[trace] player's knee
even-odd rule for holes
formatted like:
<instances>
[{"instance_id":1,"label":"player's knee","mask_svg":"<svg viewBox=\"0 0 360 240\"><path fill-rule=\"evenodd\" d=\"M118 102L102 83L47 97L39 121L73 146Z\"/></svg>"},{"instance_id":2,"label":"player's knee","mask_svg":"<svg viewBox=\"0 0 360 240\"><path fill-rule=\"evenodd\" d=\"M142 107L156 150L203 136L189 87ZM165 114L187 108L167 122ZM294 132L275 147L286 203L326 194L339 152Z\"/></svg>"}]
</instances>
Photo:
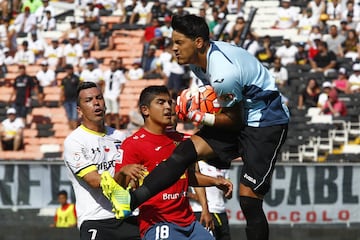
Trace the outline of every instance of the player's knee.
<instances>
[{"instance_id":1,"label":"player's knee","mask_svg":"<svg viewBox=\"0 0 360 240\"><path fill-rule=\"evenodd\" d=\"M260 199L251 197L241 196L240 197L240 206L245 217L247 221L247 224L252 224L260 222L267 221L265 215L263 211L262 204L263 201Z\"/></svg>"},{"instance_id":2,"label":"player's knee","mask_svg":"<svg viewBox=\"0 0 360 240\"><path fill-rule=\"evenodd\" d=\"M180 143L174 151L171 157L172 159L173 157L173 161L178 163L179 164L185 165L188 166L193 163L197 160L197 153L194 145L191 139L189 139L185 141Z\"/></svg>"}]
</instances>

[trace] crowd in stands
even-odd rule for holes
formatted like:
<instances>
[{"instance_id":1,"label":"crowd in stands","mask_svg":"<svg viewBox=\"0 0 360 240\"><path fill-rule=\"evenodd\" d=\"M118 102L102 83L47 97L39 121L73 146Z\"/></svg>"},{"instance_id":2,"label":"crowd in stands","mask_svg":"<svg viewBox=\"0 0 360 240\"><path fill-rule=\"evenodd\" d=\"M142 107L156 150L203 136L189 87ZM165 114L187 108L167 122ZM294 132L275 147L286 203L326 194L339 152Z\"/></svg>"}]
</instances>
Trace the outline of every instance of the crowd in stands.
<instances>
[{"instance_id":1,"label":"crowd in stands","mask_svg":"<svg viewBox=\"0 0 360 240\"><path fill-rule=\"evenodd\" d=\"M280 0L272 14L270 31L264 31L248 18L249 7L252 1L234 0L206 0L202 1L178 0L70 0L64 1L72 6L71 14L67 14L65 19L57 16L56 1L41 0L1 1L0 36L0 87L12 87L16 91L3 107L14 107L19 117L23 118L25 128L30 126L25 117L34 106L44 106L44 88L62 88L58 103L65 107L69 123L69 129L76 127L76 107L73 90L81 80L93 81L102 86L108 98L109 109L107 123L122 129L119 107L119 96L123 93L127 81L134 81L142 79L162 79L174 95L196 80L187 67L178 65L171 50L171 16L176 15L196 14L205 18L208 23L212 40L227 41L246 49L271 71L282 94L290 109L306 110L312 107L321 108L320 114L331 114L335 116L346 116L349 105L342 100L347 95L352 99L360 93L360 0L321 0L299 1ZM124 51L116 46L121 41L115 31L123 29L143 32L140 38L142 46L136 57L124 58L114 53ZM98 57L97 52L112 52L114 57ZM14 65L18 67L17 76L9 77ZM27 73L26 69L38 66L38 70ZM295 35L283 35L293 28ZM124 34L124 41L133 41ZM131 43L127 43L127 48L132 48ZM33 91L32 97L26 93ZM3 113L2 120L7 117ZM35 98L35 104L30 104Z\"/></svg>"}]
</instances>

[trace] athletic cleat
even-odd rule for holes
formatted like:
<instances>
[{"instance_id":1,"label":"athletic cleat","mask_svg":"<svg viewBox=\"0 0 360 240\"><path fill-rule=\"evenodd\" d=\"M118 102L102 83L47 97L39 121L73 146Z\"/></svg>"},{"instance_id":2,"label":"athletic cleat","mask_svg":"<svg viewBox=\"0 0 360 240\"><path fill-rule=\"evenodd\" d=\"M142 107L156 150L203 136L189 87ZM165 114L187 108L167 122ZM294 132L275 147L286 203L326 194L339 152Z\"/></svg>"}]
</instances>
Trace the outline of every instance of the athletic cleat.
<instances>
[{"instance_id":1,"label":"athletic cleat","mask_svg":"<svg viewBox=\"0 0 360 240\"><path fill-rule=\"evenodd\" d=\"M119 219L125 218L131 214L130 204L130 200L131 200L129 191L120 186L113 178L108 171L104 171L101 175L101 180L100 184L103 191L103 194L109 199L112 204L114 213L116 218Z\"/></svg>"}]
</instances>

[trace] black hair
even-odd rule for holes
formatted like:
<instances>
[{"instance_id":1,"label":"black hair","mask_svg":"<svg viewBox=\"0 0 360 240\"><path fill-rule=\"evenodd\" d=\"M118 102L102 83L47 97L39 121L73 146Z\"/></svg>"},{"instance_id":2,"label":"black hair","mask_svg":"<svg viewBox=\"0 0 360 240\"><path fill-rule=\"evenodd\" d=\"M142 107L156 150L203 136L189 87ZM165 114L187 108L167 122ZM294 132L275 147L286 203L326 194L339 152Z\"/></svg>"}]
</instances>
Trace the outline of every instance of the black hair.
<instances>
[{"instance_id":1,"label":"black hair","mask_svg":"<svg viewBox=\"0 0 360 240\"><path fill-rule=\"evenodd\" d=\"M163 85L153 85L145 88L141 91L139 99L139 104L140 114L141 112L141 107L144 106L149 106L152 100L157 96L161 94L166 94L170 96L170 95L169 91L167 87Z\"/></svg>"},{"instance_id":2,"label":"black hair","mask_svg":"<svg viewBox=\"0 0 360 240\"><path fill-rule=\"evenodd\" d=\"M202 37L204 41L209 41L209 28L207 24L203 18L192 14L191 15L187 15L183 16L175 15L172 18L172 23L171 23L173 30L185 35L185 36L194 40L198 37Z\"/></svg>"},{"instance_id":3,"label":"black hair","mask_svg":"<svg viewBox=\"0 0 360 240\"><path fill-rule=\"evenodd\" d=\"M77 105L79 106L80 99L79 95L81 91L85 89L94 88L94 87L97 88L98 86L93 82L80 82L80 83L77 88Z\"/></svg>"},{"instance_id":4,"label":"black hair","mask_svg":"<svg viewBox=\"0 0 360 240\"><path fill-rule=\"evenodd\" d=\"M63 195L66 196L67 199L68 195L67 191L63 190L62 190L58 192L57 196Z\"/></svg>"}]
</instances>

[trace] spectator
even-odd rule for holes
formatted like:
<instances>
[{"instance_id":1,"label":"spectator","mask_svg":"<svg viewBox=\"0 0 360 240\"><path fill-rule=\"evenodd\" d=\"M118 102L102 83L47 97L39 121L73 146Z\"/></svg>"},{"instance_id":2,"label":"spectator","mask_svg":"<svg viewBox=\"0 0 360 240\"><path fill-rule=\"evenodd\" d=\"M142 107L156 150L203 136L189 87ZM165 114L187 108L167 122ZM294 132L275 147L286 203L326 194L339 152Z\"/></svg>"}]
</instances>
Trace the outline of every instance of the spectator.
<instances>
[{"instance_id":1,"label":"spectator","mask_svg":"<svg viewBox=\"0 0 360 240\"><path fill-rule=\"evenodd\" d=\"M55 38L51 40L51 45L47 46L45 49L44 56L47 60L50 68L56 71L60 71L63 63L64 50L62 46L59 43L58 39Z\"/></svg>"},{"instance_id":2,"label":"spectator","mask_svg":"<svg viewBox=\"0 0 360 240\"><path fill-rule=\"evenodd\" d=\"M333 85L334 87L338 92L347 94L351 93L351 85L348 79L347 72L346 68L343 68L343 67L338 70L338 77L334 80L333 81Z\"/></svg>"},{"instance_id":3,"label":"spectator","mask_svg":"<svg viewBox=\"0 0 360 240\"><path fill-rule=\"evenodd\" d=\"M284 88L287 84L288 78L288 73L287 69L283 66L282 66L280 58L275 58L273 63L273 67L269 69L270 72L273 77L274 77L276 85L277 85L280 90Z\"/></svg>"},{"instance_id":4,"label":"spectator","mask_svg":"<svg viewBox=\"0 0 360 240\"><path fill-rule=\"evenodd\" d=\"M298 35L307 36L310 34L312 27L313 26L318 24L319 20L313 15L312 10L311 8L307 8L303 11L306 13L304 13L300 16L299 23L297 27L298 31L297 32Z\"/></svg>"},{"instance_id":5,"label":"spectator","mask_svg":"<svg viewBox=\"0 0 360 240\"><path fill-rule=\"evenodd\" d=\"M250 54L255 56L256 53L259 49L259 44L256 37L253 33L249 31L246 35L246 40L245 38L244 45L242 47L247 50Z\"/></svg>"},{"instance_id":6,"label":"spectator","mask_svg":"<svg viewBox=\"0 0 360 240\"><path fill-rule=\"evenodd\" d=\"M86 69L87 69L87 62L90 58L91 59L95 61L95 66L98 66L98 63L96 59L95 58L91 58L91 54L89 50L85 50L84 52L83 50L83 54L79 61L79 65L78 72L80 72L80 73Z\"/></svg>"},{"instance_id":7,"label":"spectator","mask_svg":"<svg viewBox=\"0 0 360 240\"><path fill-rule=\"evenodd\" d=\"M16 17L12 26L9 30L11 33L11 30L15 31L18 35L22 36L26 36L26 34L32 31L36 30L36 16L30 12L30 7L25 5L23 14L22 12Z\"/></svg>"},{"instance_id":8,"label":"spectator","mask_svg":"<svg viewBox=\"0 0 360 240\"><path fill-rule=\"evenodd\" d=\"M95 37L95 50L114 50L115 45L114 44L114 38L112 35L111 31L108 30L107 24L103 24L100 26L100 30L99 34L96 34Z\"/></svg>"},{"instance_id":9,"label":"spectator","mask_svg":"<svg viewBox=\"0 0 360 240\"><path fill-rule=\"evenodd\" d=\"M342 7L341 0L334 0L330 1L327 1L327 7L326 12L329 17L330 20L340 20L341 18L342 10L343 12Z\"/></svg>"},{"instance_id":10,"label":"spectator","mask_svg":"<svg viewBox=\"0 0 360 240\"><path fill-rule=\"evenodd\" d=\"M75 204L71 203L68 203L68 196L67 191L63 190L58 193L58 201L60 205L61 206L56 209L56 213L54 217L54 224L50 226L60 228L67 228L76 227L77 225L77 218L76 213Z\"/></svg>"},{"instance_id":11,"label":"spectator","mask_svg":"<svg viewBox=\"0 0 360 240\"><path fill-rule=\"evenodd\" d=\"M170 20L173 14L171 10L167 8L167 3L166 1L162 1L156 0L158 1L160 5L158 9L157 7L156 10L152 11L152 18L156 18L160 20L159 21L160 25L164 25L162 24L166 23L166 19L164 18L169 18L170 16Z\"/></svg>"},{"instance_id":12,"label":"spectator","mask_svg":"<svg viewBox=\"0 0 360 240\"><path fill-rule=\"evenodd\" d=\"M55 31L56 29L56 20L52 15L50 10L46 10L45 16L43 17L38 26L39 30L44 31Z\"/></svg>"},{"instance_id":13,"label":"spectator","mask_svg":"<svg viewBox=\"0 0 360 240\"><path fill-rule=\"evenodd\" d=\"M212 22L211 20L208 24L210 33L210 37L212 38L214 34L214 27L218 24L219 16L219 12L217 8L212 8Z\"/></svg>"},{"instance_id":14,"label":"spectator","mask_svg":"<svg viewBox=\"0 0 360 240\"><path fill-rule=\"evenodd\" d=\"M4 17L0 17L0 47L9 47L9 37L8 39L9 34L8 30L9 26L9 21L8 19ZM5 2L7 1L2 1Z\"/></svg>"},{"instance_id":15,"label":"spectator","mask_svg":"<svg viewBox=\"0 0 360 240\"><path fill-rule=\"evenodd\" d=\"M21 11L23 12L26 11L27 6L29 8L31 13L34 14L43 4L42 0L22 0L22 7Z\"/></svg>"},{"instance_id":16,"label":"spectator","mask_svg":"<svg viewBox=\"0 0 360 240\"><path fill-rule=\"evenodd\" d=\"M110 60L110 69L104 72L104 98L106 107L105 118L106 124L111 127L112 120L114 120L116 129L120 129L119 111L119 107L120 95L123 91L125 86L126 80L125 76L123 72L117 69L118 65L116 60Z\"/></svg>"},{"instance_id":17,"label":"spectator","mask_svg":"<svg viewBox=\"0 0 360 240\"><path fill-rule=\"evenodd\" d=\"M91 0L92 1L87 1L87 6L83 11L83 17L85 24L86 25L99 23L100 19L100 13L99 8L95 5L93 1Z\"/></svg>"},{"instance_id":18,"label":"spectator","mask_svg":"<svg viewBox=\"0 0 360 240\"><path fill-rule=\"evenodd\" d=\"M146 25L150 23L151 19L151 4L148 4L147 0L140 0L140 3L137 4L133 10L130 20L130 24Z\"/></svg>"},{"instance_id":19,"label":"spectator","mask_svg":"<svg viewBox=\"0 0 360 240\"><path fill-rule=\"evenodd\" d=\"M311 45L315 44L315 40L320 39L320 40L322 39L322 35L321 30L319 25L315 25L313 26L312 27L311 32L310 32L308 40L309 45Z\"/></svg>"},{"instance_id":20,"label":"spectator","mask_svg":"<svg viewBox=\"0 0 360 240\"><path fill-rule=\"evenodd\" d=\"M185 10L184 8L185 6L183 2L181 1L177 1L175 5L176 9L174 13L175 14L179 16L189 15L190 14L189 11Z\"/></svg>"},{"instance_id":21,"label":"spectator","mask_svg":"<svg viewBox=\"0 0 360 240\"><path fill-rule=\"evenodd\" d=\"M144 71L145 76L146 75L150 74L154 72L156 68L156 66L158 59L155 55L157 49L155 45L150 45L147 50L146 54L143 59L143 65L142 67Z\"/></svg>"},{"instance_id":22,"label":"spectator","mask_svg":"<svg viewBox=\"0 0 360 240\"><path fill-rule=\"evenodd\" d=\"M326 76L331 72L335 72L335 70L337 62L336 54L335 56L334 52L328 50L326 42L320 41L317 45L318 49L318 53L315 55L313 59L310 59L311 71L314 72L321 72Z\"/></svg>"},{"instance_id":23,"label":"spectator","mask_svg":"<svg viewBox=\"0 0 360 240\"><path fill-rule=\"evenodd\" d=\"M66 114L68 121L69 128L73 130L74 129L78 126L77 99L77 94L76 90L80 82L80 81L79 77L75 74L74 73L74 69L72 65L69 64L65 66L66 75L64 79L62 79L61 84L61 89L60 100L59 104L64 106L66 113Z\"/></svg>"},{"instance_id":24,"label":"spectator","mask_svg":"<svg viewBox=\"0 0 360 240\"><path fill-rule=\"evenodd\" d=\"M84 35L81 37L79 42L83 50L88 50L90 51L95 49L95 45L96 39L93 32L90 31L90 27L89 26L85 26L84 31Z\"/></svg>"},{"instance_id":25,"label":"spectator","mask_svg":"<svg viewBox=\"0 0 360 240\"><path fill-rule=\"evenodd\" d=\"M9 6L10 2L8 1L0 1L0 7L2 14L3 17L8 18L10 17L9 12Z\"/></svg>"},{"instance_id":26,"label":"spectator","mask_svg":"<svg viewBox=\"0 0 360 240\"><path fill-rule=\"evenodd\" d=\"M96 60L93 58L89 58L86 62L87 68L82 71L80 75L80 80L82 81L93 82L102 87L104 78L103 77L103 73L101 69L96 66Z\"/></svg>"},{"instance_id":27,"label":"spectator","mask_svg":"<svg viewBox=\"0 0 360 240\"><path fill-rule=\"evenodd\" d=\"M312 0L308 2L307 8L310 8L312 11L314 17L317 21L318 22L320 18L321 14L325 13L326 11L326 4L324 0Z\"/></svg>"},{"instance_id":28,"label":"spectator","mask_svg":"<svg viewBox=\"0 0 360 240\"><path fill-rule=\"evenodd\" d=\"M124 8L125 12L125 16L124 23L125 23L129 24L132 17L133 13L134 10L137 5L137 0L132 0L131 3L132 4L127 4ZM137 21L138 19L138 14L136 18L136 16L134 17L134 21Z\"/></svg>"},{"instance_id":29,"label":"spectator","mask_svg":"<svg viewBox=\"0 0 360 240\"><path fill-rule=\"evenodd\" d=\"M351 87L356 86L360 86L360 63L354 63L352 67L353 73L350 75L349 80L349 81L351 85Z\"/></svg>"},{"instance_id":30,"label":"spectator","mask_svg":"<svg viewBox=\"0 0 360 240\"><path fill-rule=\"evenodd\" d=\"M346 30L348 30L355 29L357 24L357 21L354 21L354 14L353 12L349 12L347 15L346 19L345 19L347 23L346 26ZM359 10L360 12L360 9Z\"/></svg>"},{"instance_id":31,"label":"spectator","mask_svg":"<svg viewBox=\"0 0 360 240\"><path fill-rule=\"evenodd\" d=\"M342 116L346 116L347 114L347 110L346 106L343 101L338 98L338 94L336 90L337 89L332 89L328 94L328 99L325 103L321 110L321 113L334 116L335 117Z\"/></svg>"},{"instance_id":32,"label":"spectator","mask_svg":"<svg viewBox=\"0 0 360 240\"><path fill-rule=\"evenodd\" d=\"M64 43L67 43L68 41L68 36L71 34L75 34L76 38L79 39L80 39L79 34L78 26L79 26L76 22L74 17L71 17L69 20L70 28L66 30L63 34L61 38Z\"/></svg>"},{"instance_id":33,"label":"spectator","mask_svg":"<svg viewBox=\"0 0 360 240\"><path fill-rule=\"evenodd\" d=\"M342 53L343 53L342 49L342 45L345 39L346 38L342 35L338 34L338 27L335 25L331 25L329 28L329 34L324 35L323 40L327 43L328 47L329 50L334 52L338 57L342 57Z\"/></svg>"},{"instance_id":34,"label":"spectator","mask_svg":"<svg viewBox=\"0 0 360 240\"><path fill-rule=\"evenodd\" d=\"M49 68L48 62L45 60L44 59L41 63L41 70L38 71L36 75L36 77L39 83L39 86L42 87L56 86L57 85L56 78L54 70L50 69Z\"/></svg>"},{"instance_id":35,"label":"spectator","mask_svg":"<svg viewBox=\"0 0 360 240\"><path fill-rule=\"evenodd\" d=\"M214 27L213 30L213 34L212 39L217 40L223 40L225 37L231 30L226 28L228 25L228 20L226 19L226 15L222 12L221 11L218 15L218 19L217 23Z\"/></svg>"},{"instance_id":36,"label":"spectator","mask_svg":"<svg viewBox=\"0 0 360 240\"><path fill-rule=\"evenodd\" d=\"M161 46L162 48L170 44L171 40L172 32L173 30L171 26L171 17L169 16L165 16L164 20L164 24L160 27L161 37L162 35L161 44L162 42Z\"/></svg>"},{"instance_id":37,"label":"spectator","mask_svg":"<svg viewBox=\"0 0 360 240\"><path fill-rule=\"evenodd\" d=\"M322 85L322 90L319 96L318 100L317 107L322 108L325 104L328 99L328 95L329 93L333 88L332 83L328 81L324 81Z\"/></svg>"},{"instance_id":38,"label":"spectator","mask_svg":"<svg viewBox=\"0 0 360 240\"><path fill-rule=\"evenodd\" d=\"M238 14L242 12L243 0L229 0L227 3L227 9L229 14Z\"/></svg>"},{"instance_id":39,"label":"spectator","mask_svg":"<svg viewBox=\"0 0 360 240\"><path fill-rule=\"evenodd\" d=\"M232 27L229 33L229 36L232 41L235 37L240 37L245 26L245 19L242 17L237 17L236 20L235 24Z\"/></svg>"},{"instance_id":40,"label":"spectator","mask_svg":"<svg viewBox=\"0 0 360 240\"><path fill-rule=\"evenodd\" d=\"M180 65L176 60L175 54L173 53L170 65L168 66L168 70L166 70L166 73L170 73L169 74L166 86L169 90L169 91L172 96L177 95L179 94L181 90L186 89L189 83L186 81L190 79L186 79L186 74L184 66Z\"/></svg>"},{"instance_id":41,"label":"spectator","mask_svg":"<svg viewBox=\"0 0 360 240\"><path fill-rule=\"evenodd\" d=\"M283 66L287 66L286 65L295 63L295 54L296 54L298 50L297 47L292 44L290 37L286 36L283 39L283 45L278 48L275 54L277 58L278 57L281 58L281 62Z\"/></svg>"},{"instance_id":42,"label":"spectator","mask_svg":"<svg viewBox=\"0 0 360 240\"><path fill-rule=\"evenodd\" d=\"M29 44L27 40L24 40L22 43L22 48L17 51L14 57L14 61L16 64L23 65L31 65L35 63L35 56L34 52L29 49Z\"/></svg>"},{"instance_id":43,"label":"spectator","mask_svg":"<svg viewBox=\"0 0 360 240\"><path fill-rule=\"evenodd\" d=\"M306 68L310 68L309 65L309 60L308 51L305 50L306 44L305 42L300 42L296 44L298 49L297 53L295 55L295 64L297 64L305 67Z\"/></svg>"},{"instance_id":44,"label":"spectator","mask_svg":"<svg viewBox=\"0 0 360 240\"><path fill-rule=\"evenodd\" d=\"M128 80L138 80L143 78L144 76L144 71L141 66L141 61L140 59L135 59L132 65L132 68L129 69L126 75Z\"/></svg>"},{"instance_id":45,"label":"spectator","mask_svg":"<svg viewBox=\"0 0 360 240\"><path fill-rule=\"evenodd\" d=\"M23 141L23 135L24 123L21 119L16 116L16 109L14 108L10 108L6 111L7 117L7 118L1 122L0 127L0 151L8 150L17 151L21 149Z\"/></svg>"},{"instance_id":46,"label":"spectator","mask_svg":"<svg viewBox=\"0 0 360 240\"><path fill-rule=\"evenodd\" d=\"M111 12L114 10L115 10L116 6L117 0L96 0L96 4L100 9L104 9Z\"/></svg>"},{"instance_id":47,"label":"spectator","mask_svg":"<svg viewBox=\"0 0 360 240\"><path fill-rule=\"evenodd\" d=\"M360 48L359 37L354 29L349 29L351 30L348 30L346 38L342 45L343 55L346 58L351 58L354 62L359 58L360 60Z\"/></svg>"},{"instance_id":48,"label":"spectator","mask_svg":"<svg viewBox=\"0 0 360 240\"><path fill-rule=\"evenodd\" d=\"M315 41L308 41L308 52L309 62L310 64L310 59L312 59L317 55L319 51L318 49L318 45L321 41L321 39L319 38L315 39L313 40Z\"/></svg>"},{"instance_id":49,"label":"spectator","mask_svg":"<svg viewBox=\"0 0 360 240\"><path fill-rule=\"evenodd\" d=\"M123 58L122 57L118 57L118 69L124 73L125 74L126 74L128 70L125 65L123 61Z\"/></svg>"},{"instance_id":50,"label":"spectator","mask_svg":"<svg viewBox=\"0 0 360 240\"><path fill-rule=\"evenodd\" d=\"M339 34L342 35L345 39L346 35L347 31L348 31L347 22L346 20L342 20L340 21Z\"/></svg>"},{"instance_id":51,"label":"spectator","mask_svg":"<svg viewBox=\"0 0 360 240\"><path fill-rule=\"evenodd\" d=\"M275 22L273 26L273 28L284 29L288 29L295 28L298 24L298 12L295 8L291 6L291 1L289 0L282 0L281 2L281 6L278 8L276 21Z\"/></svg>"},{"instance_id":52,"label":"spectator","mask_svg":"<svg viewBox=\"0 0 360 240\"><path fill-rule=\"evenodd\" d=\"M24 12L19 14L15 19L13 24L9 26L8 30L9 42L9 46L8 46L12 52L17 50L17 43L16 41L17 37L23 37L27 36L27 33L36 30L36 18L34 14L30 13L30 8L26 5Z\"/></svg>"},{"instance_id":53,"label":"spectator","mask_svg":"<svg viewBox=\"0 0 360 240\"><path fill-rule=\"evenodd\" d=\"M67 43L64 47L64 64L70 64L76 66L79 64L79 60L82 55L83 49L81 44L79 44L75 34L71 33L70 35L69 33L69 43Z\"/></svg>"},{"instance_id":54,"label":"spectator","mask_svg":"<svg viewBox=\"0 0 360 240\"><path fill-rule=\"evenodd\" d=\"M271 64L274 60L276 50L275 46L272 45L270 36L269 35L265 35L260 42L259 48L256 52L255 55L258 60L265 66L268 68L269 68Z\"/></svg>"},{"instance_id":55,"label":"spectator","mask_svg":"<svg viewBox=\"0 0 360 240\"><path fill-rule=\"evenodd\" d=\"M5 64L5 66L14 64L15 62L14 58L10 55L10 49L6 47L2 49L4 55L3 64L4 66Z\"/></svg>"},{"instance_id":56,"label":"spectator","mask_svg":"<svg viewBox=\"0 0 360 240\"><path fill-rule=\"evenodd\" d=\"M159 42L160 42L162 37L158 19L152 19L151 23L152 24L146 27L145 26L144 39L145 43L145 47L147 47L150 45L152 45L159 46Z\"/></svg>"},{"instance_id":57,"label":"spectator","mask_svg":"<svg viewBox=\"0 0 360 240\"><path fill-rule=\"evenodd\" d=\"M36 10L34 14L35 14L36 18L38 23L41 23L43 19L47 17L48 13L49 10L51 18L53 15L54 17L55 11L54 7L50 4L49 5L49 0L42 0L42 6L41 6Z\"/></svg>"},{"instance_id":58,"label":"spectator","mask_svg":"<svg viewBox=\"0 0 360 240\"><path fill-rule=\"evenodd\" d=\"M42 101L42 98L40 94L37 81L31 76L26 73L26 65L19 65L18 70L19 68L19 75L15 79L13 83L13 89L10 95L9 103L13 102L13 107L16 109L17 115L23 119L24 124L27 124L27 119L26 121L27 116L31 111L31 103L32 91L38 95L38 99L41 105Z\"/></svg>"},{"instance_id":59,"label":"spectator","mask_svg":"<svg viewBox=\"0 0 360 240\"><path fill-rule=\"evenodd\" d=\"M311 107L317 107L318 100L321 90L317 82L314 78L309 78L307 82L306 86L301 92L298 98L298 109L307 109Z\"/></svg>"},{"instance_id":60,"label":"spectator","mask_svg":"<svg viewBox=\"0 0 360 240\"><path fill-rule=\"evenodd\" d=\"M343 9L341 19L343 20L347 20L347 17L350 15L348 14L353 14L354 19L355 21L359 21L360 19L360 6L353 1L352 0L348 0L347 2L346 0L346 7L347 8Z\"/></svg>"},{"instance_id":61,"label":"spectator","mask_svg":"<svg viewBox=\"0 0 360 240\"><path fill-rule=\"evenodd\" d=\"M42 37L38 37L38 33L34 31L34 32L31 33L31 36L29 40L28 41L28 46L29 50L33 51L33 52L35 56L35 61L43 57L44 52L47 45L46 43Z\"/></svg>"}]
</instances>

